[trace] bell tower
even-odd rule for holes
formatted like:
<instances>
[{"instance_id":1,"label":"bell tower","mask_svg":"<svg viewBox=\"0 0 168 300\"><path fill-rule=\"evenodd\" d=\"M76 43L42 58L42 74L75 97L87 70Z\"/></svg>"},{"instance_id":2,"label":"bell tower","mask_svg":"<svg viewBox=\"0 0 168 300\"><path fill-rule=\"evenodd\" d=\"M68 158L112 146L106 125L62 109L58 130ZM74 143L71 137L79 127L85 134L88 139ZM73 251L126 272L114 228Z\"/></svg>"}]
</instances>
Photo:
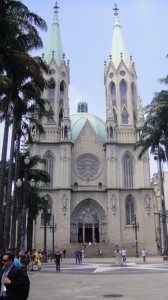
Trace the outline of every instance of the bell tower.
<instances>
[{"instance_id":1,"label":"bell tower","mask_svg":"<svg viewBox=\"0 0 168 300\"><path fill-rule=\"evenodd\" d=\"M47 78L50 82L50 87L44 92L44 98L48 99L49 103L48 102L49 117L43 120L43 125L46 131L46 139L47 137L47 128L51 128L51 127L55 128L55 136L56 140L68 140L68 133L70 129L69 101L68 94L68 89L70 81L70 77L69 60L65 61L65 54L63 53L62 46L60 31L59 27L58 12L59 7L57 1L54 7L54 17L50 34L46 48L44 56L44 61L48 64L50 69L50 73Z\"/></svg>"},{"instance_id":2,"label":"bell tower","mask_svg":"<svg viewBox=\"0 0 168 300\"><path fill-rule=\"evenodd\" d=\"M108 66L105 61L104 74L104 79L106 99L106 122L107 140L115 141L120 142L135 142L135 129L138 122L138 116L139 114L137 104L138 98L137 81L137 77L133 61L131 56L129 57L127 49L121 29L118 14L119 9L115 3L114 12L114 19L113 34L111 51ZM128 131L129 133L129 140L128 137Z\"/></svg>"}]
</instances>

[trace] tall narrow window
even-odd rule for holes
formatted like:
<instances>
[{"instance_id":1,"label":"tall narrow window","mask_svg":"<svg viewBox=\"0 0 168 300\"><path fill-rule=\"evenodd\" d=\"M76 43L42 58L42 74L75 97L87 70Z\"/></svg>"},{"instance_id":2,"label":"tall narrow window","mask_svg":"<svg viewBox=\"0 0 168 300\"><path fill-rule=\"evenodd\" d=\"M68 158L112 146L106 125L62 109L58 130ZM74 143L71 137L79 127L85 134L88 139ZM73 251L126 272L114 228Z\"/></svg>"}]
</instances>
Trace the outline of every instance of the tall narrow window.
<instances>
[{"instance_id":1,"label":"tall narrow window","mask_svg":"<svg viewBox=\"0 0 168 300\"><path fill-rule=\"evenodd\" d=\"M114 121L116 122L117 125L117 114L115 108L113 108Z\"/></svg>"},{"instance_id":2,"label":"tall narrow window","mask_svg":"<svg viewBox=\"0 0 168 300\"><path fill-rule=\"evenodd\" d=\"M50 103L50 105L51 103L53 107L54 103L55 91L55 82L53 78L51 78L50 81L50 88L48 88L48 99Z\"/></svg>"},{"instance_id":3,"label":"tall narrow window","mask_svg":"<svg viewBox=\"0 0 168 300\"><path fill-rule=\"evenodd\" d=\"M123 158L123 171L124 183L124 187L128 188L133 187L133 160L132 155L128 152L126 152Z\"/></svg>"},{"instance_id":4,"label":"tall narrow window","mask_svg":"<svg viewBox=\"0 0 168 300\"><path fill-rule=\"evenodd\" d=\"M54 122L54 113L52 107L53 106L50 106L49 111L48 122L49 124L53 124Z\"/></svg>"},{"instance_id":5,"label":"tall narrow window","mask_svg":"<svg viewBox=\"0 0 168 300\"><path fill-rule=\"evenodd\" d=\"M124 80L123 79L120 83L120 93L121 105L121 109L124 105L127 106L127 86Z\"/></svg>"},{"instance_id":6,"label":"tall narrow window","mask_svg":"<svg viewBox=\"0 0 168 300\"><path fill-rule=\"evenodd\" d=\"M121 118L122 116L122 123L123 125L127 125L128 123L128 113L124 105L124 109L123 107Z\"/></svg>"},{"instance_id":7,"label":"tall narrow window","mask_svg":"<svg viewBox=\"0 0 168 300\"><path fill-rule=\"evenodd\" d=\"M132 105L135 106L136 95L136 91L134 83L132 83L131 86L132 102Z\"/></svg>"},{"instance_id":8,"label":"tall narrow window","mask_svg":"<svg viewBox=\"0 0 168 300\"><path fill-rule=\"evenodd\" d=\"M65 90L65 85L63 81L61 81L60 86L60 93L59 108L59 124L61 127L61 122L63 118L63 108L64 104Z\"/></svg>"},{"instance_id":9,"label":"tall narrow window","mask_svg":"<svg viewBox=\"0 0 168 300\"><path fill-rule=\"evenodd\" d=\"M126 225L132 225L132 221L134 220L134 200L132 196L133 195L128 195L125 202L126 218Z\"/></svg>"},{"instance_id":10,"label":"tall narrow window","mask_svg":"<svg viewBox=\"0 0 168 300\"><path fill-rule=\"evenodd\" d=\"M134 125L136 124L136 90L135 85L133 82L131 85L131 91L132 101L133 111Z\"/></svg>"},{"instance_id":11,"label":"tall narrow window","mask_svg":"<svg viewBox=\"0 0 168 300\"><path fill-rule=\"evenodd\" d=\"M60 99L64 99L64 90L65 90L64 86L64 82L62 81L61 80L60 87Z\"/></svg>"},{"instance_id":12,"label":"tall narrow window","mask_svg":"<svg viewBox=\"0 0 168 300\"><path fill-rule=\"evenodd\" d=\"M112 82L111 87L111 92L112 102L112 106L115 106L116 108L116 90L114 82Z\"/></svg>"},{"instance_id":13,"label":"tall narrow window","mask_svg":"<svg viewBox=\"0 0 168 300\"><path fill-rule=\"evenodd\" d=\"M45 156L46 157L44 157L46 161L45 166L45 170L50 176L50 182L46 184L47 189L48 188L51 188L53 185L53 169L54 161L53 156L51 151L48 151Z\"/></svg>"}]
</instances>

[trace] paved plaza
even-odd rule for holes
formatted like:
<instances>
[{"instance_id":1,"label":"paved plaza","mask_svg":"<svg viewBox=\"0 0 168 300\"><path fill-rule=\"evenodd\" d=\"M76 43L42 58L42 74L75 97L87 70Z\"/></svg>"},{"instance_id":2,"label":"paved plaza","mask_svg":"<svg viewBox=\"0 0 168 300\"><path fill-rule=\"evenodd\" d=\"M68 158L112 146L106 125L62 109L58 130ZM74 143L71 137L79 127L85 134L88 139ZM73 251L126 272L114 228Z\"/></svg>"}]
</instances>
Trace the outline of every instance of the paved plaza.
<instances>
[{"instance_id":1,"label":"paved plaza","mask_svg":"<svg viewBox=\"0 0 168 300\"><path fill-rule=\"evenodd\" d=\"M129 300L134 299L161 300L168 299L168 261L163 261L163 257L147 257L146 263L142 263L142 258L127 258L126 264L121 265L119 261L114 262L114 259L106 258L92 258L83 260L82 264L79 265L75 263L75 259L69 258L63 259L60 272L56 272L54 262L49 262L43 265L41 271L31 271L29 274L31 285L29 300L56 300L54 299L63 300L88 299L118 299Z\"/></svg>"}]
</instances>

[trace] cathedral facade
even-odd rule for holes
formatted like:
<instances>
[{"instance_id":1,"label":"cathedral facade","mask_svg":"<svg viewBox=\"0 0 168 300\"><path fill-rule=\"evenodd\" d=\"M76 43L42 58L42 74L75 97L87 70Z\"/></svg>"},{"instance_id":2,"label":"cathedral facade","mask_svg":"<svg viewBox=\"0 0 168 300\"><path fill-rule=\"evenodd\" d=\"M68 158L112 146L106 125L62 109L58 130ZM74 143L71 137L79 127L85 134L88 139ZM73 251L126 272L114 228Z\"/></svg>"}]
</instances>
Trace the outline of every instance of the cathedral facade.
<instances>
[{"instance_id":1,"label":"cathedral facade","mask_svg":"<svg viewBox=\"0 0 168 300\"><path fill-rule=\"evenodd\" d=\"M43 97L49 100L48 108L50 116L42 121L46 134L42 136L35 132L31 155L37 154L46 159L45 169L50 174L51 182L43 187L41 195L46 201L49 212L49 220L53 216L56 223L55 247L65 247L70 243L77 243L102 242L112 244L116 242L128 250L135 245L135 233L133 229L138 225L138 242L141 249L145 247L148 253L153 254L157 253L155 238L154 209L154 195L150 180L149 158L146 152L140 160L138 158L139 150L135 150L134 146L138 138L137 128L143 124L143 112L137 86L137 76L132 57L129 57L120 26L117 6L114 10L114 21L112 45L109 62L105 62L104 74L106 121L88 112L88 107L85 101L78 103L77 112L70 116L70 101L68 93L70 78L70 72L69 61L65 62L65 58L63 53L58 18L58 9L57 4L54 9L54 18L44 57L52 72L47 77L52 83L52 87L44 92ZM34 247L43 249L44 237L44 213L41 211L36 221ZM49 221L47 227L47 243L48 249L52 249L52 236L49 232Z\"/></svg>"}]
</instances>

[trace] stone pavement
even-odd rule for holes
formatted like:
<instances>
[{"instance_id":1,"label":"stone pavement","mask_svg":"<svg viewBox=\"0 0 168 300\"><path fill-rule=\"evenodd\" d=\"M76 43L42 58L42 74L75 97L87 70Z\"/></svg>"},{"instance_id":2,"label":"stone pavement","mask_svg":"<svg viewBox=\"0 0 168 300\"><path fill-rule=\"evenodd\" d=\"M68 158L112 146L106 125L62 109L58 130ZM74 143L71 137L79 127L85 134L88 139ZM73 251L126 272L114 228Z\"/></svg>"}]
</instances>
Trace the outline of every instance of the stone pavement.
<instances>
[{"instance_id":1,"label":"stone pavement","mask_svg":"<svg viewBox=\"0 0 168 300\"><path fill-rule=\"evenodd\" d=\"M159 300L168 300L168 262L163 261L163 257L147 257L147 262L143 263L142 258L135 258L127 258L128 265L134 263L143 267L146 267L146 270L134 271L120 267L120 271L95 273L91 272L76 273L76 269L75 259L66 258L62 263L62 268L61 272L55 272L54 270L55 266L53 261L43 265L42 271L33 272L29 272L29 276L31 283L31 288L29 298L29 300L65 300L88 299L96 299L96 300L109 298L110 299L136 300L136 299ZM92 264L108 264L115 267L114 259L106 258L86 258L81 266ZM67 265L71 265L74 269L71 274L64 273ZM158 268L153 271L148 269L149 265L163 266L165 269ZM50 274L50 267L52 271Z\"/></svg>"}]
</instances>

